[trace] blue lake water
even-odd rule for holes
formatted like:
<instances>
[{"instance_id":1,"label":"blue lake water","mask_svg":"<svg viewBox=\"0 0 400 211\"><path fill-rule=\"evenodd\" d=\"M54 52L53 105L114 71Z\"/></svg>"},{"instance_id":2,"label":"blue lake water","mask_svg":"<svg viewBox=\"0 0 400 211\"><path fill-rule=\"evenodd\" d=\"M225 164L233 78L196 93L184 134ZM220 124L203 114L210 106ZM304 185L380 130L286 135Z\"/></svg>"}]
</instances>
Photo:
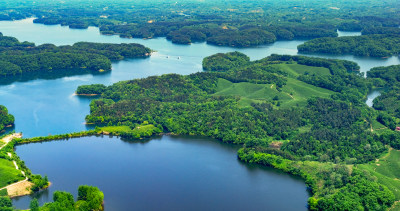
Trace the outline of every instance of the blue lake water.
<instances>
[{"instance_id":1,"label":"blue lake water","mask_svg":"<svg viewBox=\"0 0 400 211\"><path fill-rule=\"evenodd\" d=\"M155 138L144 143L138 142L122 141L116 137L92 137L76 138L68 141L58 141L17 146L15 150L33 172L47 175L53 183L48 190L38 193L39 201L43 203L52 200L52 191L61 190L71 192L76 196L78 186L84 184L94 185L100 188L105 194L105 210L255 210L307 210L306 203L308 196L304 183L301 179L286 174L270 168L263 168L242 163L236 158L237 147L221 143L213 139L187 136L177 137L166 136ZM28 208L31 196L14 199L14 204L19 208Z\"/></svg>"}]
</instances>

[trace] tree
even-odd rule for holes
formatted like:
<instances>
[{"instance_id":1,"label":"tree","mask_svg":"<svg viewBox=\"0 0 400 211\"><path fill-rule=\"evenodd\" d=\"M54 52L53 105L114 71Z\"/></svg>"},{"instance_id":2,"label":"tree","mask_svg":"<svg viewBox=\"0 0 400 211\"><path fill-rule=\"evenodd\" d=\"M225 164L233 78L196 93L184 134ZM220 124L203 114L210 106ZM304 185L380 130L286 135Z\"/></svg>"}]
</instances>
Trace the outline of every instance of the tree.
<instances>
[{"instance_id":1,"label":"tree","mask_svg":"<svg viewBox=\"0 0 400 211\"><path fill-rule=\"evenodd\" d=\"M2 208L12 207L12 202L10 198L8 197L0 197L0 210L2 210Z\"/></svg>"},{"instance_id":2,"label":"tree","mask_svg":"<svg viewBox=\"0 0 400 211\"><path fill-rule=\"evenodd\" d=\"M31 211L39 211L39 203L37 199L35 197L32 201L31 199L30 205L30 207L29 205Z\"/></svg>"}]
</instances>

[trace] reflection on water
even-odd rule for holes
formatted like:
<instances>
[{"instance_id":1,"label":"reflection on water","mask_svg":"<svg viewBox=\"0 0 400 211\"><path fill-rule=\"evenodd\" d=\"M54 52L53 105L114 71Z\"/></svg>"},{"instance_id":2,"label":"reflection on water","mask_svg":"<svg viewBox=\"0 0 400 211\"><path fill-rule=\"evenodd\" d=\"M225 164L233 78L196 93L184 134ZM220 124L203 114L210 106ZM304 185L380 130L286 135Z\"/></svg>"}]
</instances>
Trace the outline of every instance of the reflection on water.
<instances>
[{"instance_id":1,"label":"reflection on water","mask_svg":"<svg viewBox=\"0 0 400 211\"><path fill-rule=\"evenodd\" d=\"M100 72L98 71L93 71L85 69L67 69L65 70L61 70L45 71L35 72L25 73L21 75L10 76L4 77L0 77L0 85L9 85L14 83L15 82L26 82L39 79L50 80L52 80L62 78L67 78L73 76L82 76L90 74L94 76L97 75L103 75L110 74L111 71Z\"/></svg>"}]
</instances>

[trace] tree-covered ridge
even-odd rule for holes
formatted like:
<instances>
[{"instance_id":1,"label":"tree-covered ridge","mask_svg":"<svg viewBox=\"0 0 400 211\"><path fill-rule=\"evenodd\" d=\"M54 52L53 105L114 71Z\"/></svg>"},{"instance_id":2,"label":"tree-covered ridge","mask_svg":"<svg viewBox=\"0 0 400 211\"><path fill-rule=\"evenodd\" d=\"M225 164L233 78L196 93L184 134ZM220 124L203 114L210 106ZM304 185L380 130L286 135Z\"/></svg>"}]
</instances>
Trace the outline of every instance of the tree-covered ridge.
<instances>
[{"instance_id":1,"label":"tree-covered ridge","mask_svg":"<svg viewBox=\"0 0 400 211\"><path fill-rule=\"evenodd\" d=\"M400 52L400 34L381 34L379 35L369 35L355 36L332 38L319 38L308 41L298 46L299 52L312 53L318 53L341 54L353 54L359 56L384 57L388 57L394 55L398 55Z\"/></svg>"},{"instance_id":2,"label":"tree-covered ridge","mask_svg":"<svg viewBox=\"0 0 400 211\"><path fill-rule=\"evenodd\" d=\"M32 43L26 42L20 42L15 38L0 35L0 76L19 75L19 74L37 72L50 72L54 70L67 69L86 69L98 71L101 70L111 70L111 61L116 60L121 60L125 58L131 58L146 57L150 55L151 50L139 44L105 44L85 42L80 42L70 46L57 46L50 44L45 44L36 46Z\"/></svg>"},{"instance_id":3,"label":"tree-covered ridge","mask_svg":"<svg viewBox=\"0 0 400 211\"><path fill-rule=\"evenodd\" d=\"M4 128L8 126L12 126L14 123L14 116L8 113L8 111L6 107L2 105L0 105L0 132L4 130Z\"/></svg>"}]
</instances>

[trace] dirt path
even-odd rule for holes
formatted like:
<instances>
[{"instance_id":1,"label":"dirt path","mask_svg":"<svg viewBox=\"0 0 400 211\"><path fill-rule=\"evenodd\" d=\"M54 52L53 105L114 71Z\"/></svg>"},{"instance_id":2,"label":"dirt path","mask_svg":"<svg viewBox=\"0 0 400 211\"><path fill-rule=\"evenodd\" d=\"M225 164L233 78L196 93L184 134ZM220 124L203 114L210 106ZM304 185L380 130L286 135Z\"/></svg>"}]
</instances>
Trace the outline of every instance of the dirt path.
<instances>
[{"instance_id":1,"label":"dirt path","mask_svg":"<svg viewBox=\"0 0 400 211\"><path fill-rule=\"evenodd\" d=\"M8 194L11 198L12 197L29 194L30 192L30 187L34 184L30 182L29 182L27 176L26 178L25 172L21 170L22 175L24 175L25 179L9 185L2 188L0 188L0 190L7 189ZM15 133L5 137L0 141L4 143L5 144L0 147L0 150L4 147L15 138L21 138L23 134L19 133ZM16 161L14 160L13 159L13 163L16 169L19 170L19 168ZM12 158L12 154L9 152L6 154L11 158Z\"/></svg>"},{"instance_id":2,"label":"dirt path","mask_svg":"<svg viewBox=\"0 0 400 211\"><path fill-rule=\"evenodd\" d=\"M0 150L4 147L11 141L15 138L21 138L22 136L22 134L20 133L13 133L15 134L8 135L1 139L1 143L2 142L5 144L1 146L0 149Z\"/></svg>"}]
</instances>

